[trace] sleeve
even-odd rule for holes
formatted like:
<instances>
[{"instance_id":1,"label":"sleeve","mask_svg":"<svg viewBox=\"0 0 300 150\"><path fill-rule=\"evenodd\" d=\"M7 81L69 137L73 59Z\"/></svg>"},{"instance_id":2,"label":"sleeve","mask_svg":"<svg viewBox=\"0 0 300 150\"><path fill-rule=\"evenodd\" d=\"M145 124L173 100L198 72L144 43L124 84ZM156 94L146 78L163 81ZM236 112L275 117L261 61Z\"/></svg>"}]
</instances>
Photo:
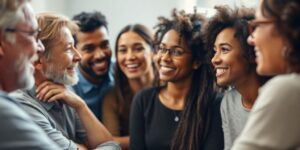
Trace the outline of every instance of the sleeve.
<instances>
[{"instance_id":1,"label":"sleeve","mask_svg":"<svg viewBox=\"0 0 300 150\"><path fill-rule=\"evenodd\" d=\"M87 134L85 128L84 128L80 119L78 115L75 111L76 110L74 110L75 120L76 126L75 124L76 130L75 128L76 132L75 130L76 134L76 143L83 144L87 143Z\"/></svg>"},{"instance_id":2,"label":"sleeve","mask_svg":"<svg viewBox=\"0 0 300 150\"><path fill-rule=\"evenodd\" d=\"M130 150L146 150L145 141L145 126L144 110L142 102L143 102L143 92L139 92L134 98L132 104L130 116Z\"/></svg>"},{"instance_id":3,"label":"sleeve","mask_svg":"<svg viewBox=\"0 0 300 150\"><path fill-rule=\"evenodd\" d=\"M1 136L0 137L0 149L32 149L49 150L60 149L31 119L25 112L15 105L11 106L12 105L3 104L5 103L1 102L0 107L0 116L1 120L0 122L1 126L0 131ZM1 101L3 100L2 98Z\"/></svg>"},{"instance_id":4,"label":"sleeve","mask_svg":"<svg viewBox=\"0 0 300 150\"><path fill-rule=\"evenodd\" d=\"M118 105L117 95L115 91L116 90L112 90L108 92L104 99L102 107L102 121L104 125L109 131L113 136L120 136L120 123L118 110L117 103Z\"/></svg>"},{"instance_id":5,"label":"sleeve","mask_svg":"<svg viewBox=\"0 0 300 150\"><path fill-rule=\"evenodd\" d=\"M300 82L293 83L289 83L285 81L276 80L271 82L272 83L267 83L262 92L259 96L251 112L247 123L243 131L240 136L235 143L232 149L235 150L253 150L286 149L296 149L299 143L300 135L300 128L299 130L300 123L299 119L300 109L299 110L300 103L299 99L300 95L299 88L291 86Z\"/></svg>"},{"instance_id":6,"label":"sleeve","mask_svg":"<svg viewBox=\"0 0 300 150\"><path fill-rule=\"evenodd\" d=\"M70 149L75 150L77 149L77 145L71 140L64 136L62 132L53 127L50 122L49 120L38 107L32 104L32 105L28 103L19 103L21 104L23 109L27 112L36 124L41 127L48 136L51 139L63 149Z\"/></svg>"},{"instance_id":7,"label":"sleeve","mask_svg":"<svg viewBox=\"0 0 300 150\"><path fill-rule=\"evenodd\" d=\"M229 129L228 123L228 119L226 113L226 94L223 98L222 102L221 103L220 110L222 123L222 127L224 136L224 150L229 150L230 148L231 143Z\"/></svg>"}]
</instances>

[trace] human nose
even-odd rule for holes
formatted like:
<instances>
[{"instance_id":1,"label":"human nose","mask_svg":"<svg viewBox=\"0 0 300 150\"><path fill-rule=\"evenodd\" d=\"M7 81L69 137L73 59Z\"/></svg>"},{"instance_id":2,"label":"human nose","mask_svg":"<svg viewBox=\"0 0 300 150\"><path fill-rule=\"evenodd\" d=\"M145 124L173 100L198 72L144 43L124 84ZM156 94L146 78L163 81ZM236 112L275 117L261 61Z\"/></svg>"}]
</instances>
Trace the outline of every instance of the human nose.
<instances>
[{"instance_id":1,"label":"human nose","mask_svg":"<svg viewBox=\"0 0 300 150\"><path fill-rule=\"evenodd\" d=\"M73 48L74 53L73 57L73 61L76 62L80 61L82 56L81 55L77 49L75 48Z\"/></svg>"},{"instance_id":2,"label":"human nose","mask_svg":"<svg viewBox=\"0 0 300 150\"><path fill-rule=\"evenodd\" d=\"M218 64L218 62L219 64L221 60L218 52L215 52L214 56L212 57L211 62L214 66Z\"/></svg>"},{"instance_id":3,"label":"human nose","mask_svg":"<svg viewBox=\"0 0 300 150\"><path fill-rule=\"evenodd\" d=\"M126 54L126 59L128 60L132 60L136 58L135 54L132 49L129 49Z\"/></svg>"},{"instance_id":4,"label":"human nose","mask_svg":"<svg viewBox=\"0 0 300 150\"><path fill-rule=\"evenodd\" d=\"M252 46L254 46L255 42L254 44L254 37L252 33L251 35L249 35L247 39L247 43Z\"/></svg>"},{"instance_id":5,"label":"human nose","mask_svg":"<svg viewBox=\"0 0 300 150\"><path fill-rule=\"evenodd\" d=\"M45 49L44 45L43 44L40 39L38 39L37 44L37 53L39 54L44 53Z\"/></svg>"}]
</instances>

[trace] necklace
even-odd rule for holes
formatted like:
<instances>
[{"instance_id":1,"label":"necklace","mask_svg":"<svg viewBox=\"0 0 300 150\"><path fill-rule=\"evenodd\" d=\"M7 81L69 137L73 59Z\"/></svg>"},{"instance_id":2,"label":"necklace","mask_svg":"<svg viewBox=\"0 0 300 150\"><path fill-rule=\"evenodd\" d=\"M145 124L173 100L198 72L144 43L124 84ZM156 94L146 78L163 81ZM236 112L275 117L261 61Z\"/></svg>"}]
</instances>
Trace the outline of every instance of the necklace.
<instances>
[{"instance_id":1,"label":"necklace","mask_svg":"<svg viewBox=\"0 0 300 150\"><path fill-rule=\"evenodd\" d=\"M179 114L175 114L177 113L173 110L172 110L174 114L175 118L174 116L174 120L175 122L179 122L180 118L179 119Z\"/></svg>"}]
</instances>

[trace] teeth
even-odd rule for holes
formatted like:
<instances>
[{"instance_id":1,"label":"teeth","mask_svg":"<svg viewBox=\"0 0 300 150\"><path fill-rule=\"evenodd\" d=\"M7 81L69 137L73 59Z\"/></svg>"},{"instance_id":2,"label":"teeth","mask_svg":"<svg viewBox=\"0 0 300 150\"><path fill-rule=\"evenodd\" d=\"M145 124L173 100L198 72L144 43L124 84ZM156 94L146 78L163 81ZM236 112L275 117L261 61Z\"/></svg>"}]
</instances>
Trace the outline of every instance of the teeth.
<instances>
[{"instance_id":1,"label":"teeth","mask_svg":"<svg viewBox=\"0 0 300 150\"><path fill-rule=\"evenodd\" d=\"M125 66L129 67L127 68L134 68L138 67L138 64L130 64Z\"/></svg>"},{"instance_id":2,"label":"teeth","mask_svg":"<svg viewBox=\"0 0 300 150\"><path fill-rule=\"evenodd\" d=\"M173 69L169 67L165 67L163 66L162 65L161 70L165 72L170 71L174 70Z\"/></svg>"},{"instance_id":3,"label":"teeth","mask_svg":"<svg viewBox=\"0 0 300 150\"><path fill-rule=\"evenodd\" d=\"M225 73L226 71L226 69L216 69L216 76L219 76Z\"/></svg>"}]
</instances>

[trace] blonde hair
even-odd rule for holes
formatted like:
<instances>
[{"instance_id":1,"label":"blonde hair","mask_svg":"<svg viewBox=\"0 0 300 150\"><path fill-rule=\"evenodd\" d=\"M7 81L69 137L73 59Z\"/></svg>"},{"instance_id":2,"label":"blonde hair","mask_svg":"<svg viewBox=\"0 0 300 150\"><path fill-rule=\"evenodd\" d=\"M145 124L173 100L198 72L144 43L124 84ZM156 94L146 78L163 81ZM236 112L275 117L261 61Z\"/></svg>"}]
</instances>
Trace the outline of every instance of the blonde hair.
<instances>
[{"instance_id":1,"label":"blonde hair","mask_svg":"<svg viewBox=\"0 0 300 150\"><path fill-rule=\"evenodd\" d=\"M41 13L37 14L37 20L38 24L41 29L41 31L38 36L40 40L41 40L45 47L45 49L44 56L45 54L46 58L49 57L50 49L54 46L56 41L59 41L62 28L65 27L67 27L71 32L73 36L76 32L77 32L79 28L77 24L73 21L71 20L67 17L63 15L58 14L51 12L44 12L46 13Z\"/></svg>"}]
</instances>

